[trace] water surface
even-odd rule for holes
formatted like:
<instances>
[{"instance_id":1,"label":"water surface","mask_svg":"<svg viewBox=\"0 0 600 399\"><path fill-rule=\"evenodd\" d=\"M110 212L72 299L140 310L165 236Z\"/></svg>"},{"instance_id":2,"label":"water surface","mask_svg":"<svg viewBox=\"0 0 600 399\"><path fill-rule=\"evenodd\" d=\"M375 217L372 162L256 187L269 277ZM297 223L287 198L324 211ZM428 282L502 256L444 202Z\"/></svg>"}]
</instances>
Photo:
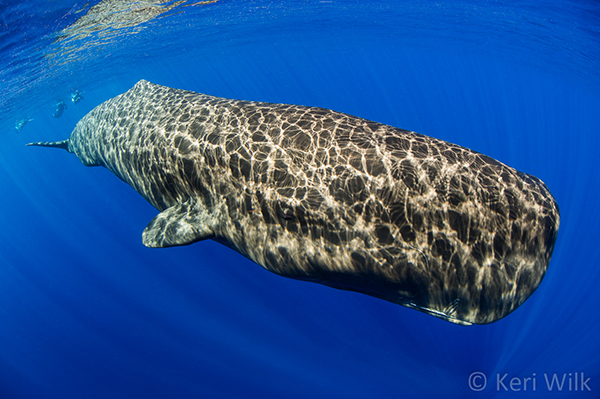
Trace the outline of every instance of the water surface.
<instances>
[{"instance_id":1,"label":"water surface","mask_svg":"<svg viewBox=\"0 0 600 399\"><path fill-rule=\"evenodd\" d=\"M159 2L9 1L0 2L0 182L1 190L0 234L0 398L335 398L596 397L600 386L600 289L600 262L597 254L599 177L597 165L600 118L600 6L594 1L275 1ZM561 210L561 226L553 259L542 285L523 306L503 320L487 326L460 327L375 298L275 276L232 251L211 241L186 247L154 250L141 245L141 231L158 212L107 170L87 167L65 152L23 147L26 142L66 139L78 120L98 104L129 89L138 79L222 97L326 107L443 139L477 150L542 179L555 195ZM584 375L591 390L574 390L574 374ZM63 98L68 106L60 118L52 118L55 102ZM544 378L566 378L562 390L549 388ZM478 393L482 379L468 381L474 371L487 376L487 386ZM77 89L84 99L73 105L68 96ZM17 134L15 121L33 117ZM508 384L515 377L522 385Z\"/></svg>"}]
</instances>

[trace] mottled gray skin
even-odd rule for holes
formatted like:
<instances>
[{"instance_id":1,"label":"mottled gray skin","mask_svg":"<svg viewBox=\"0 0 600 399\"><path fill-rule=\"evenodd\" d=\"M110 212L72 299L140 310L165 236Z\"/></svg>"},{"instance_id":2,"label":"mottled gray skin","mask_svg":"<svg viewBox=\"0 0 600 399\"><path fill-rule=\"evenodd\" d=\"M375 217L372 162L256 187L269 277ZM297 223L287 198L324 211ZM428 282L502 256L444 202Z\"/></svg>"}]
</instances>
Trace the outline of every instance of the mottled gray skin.
<instances>
[{"instance_id":1,"label":"mottled gray skin","mask_svg":"<svg viewBox=\"0 0 600 399\"><path fill-rule=\"evenodd\" d=\"M151 248L183 245L210 238L222 242L273 273L375 296L458 324L486 324L500 319L519 307L538 287L548 267L559 228L559 208L544 182L471 150L426 136L322 108L231 100L160 86L142 80L127 92L96 107L78 123L68 141L32 144L60 147L72 152L87 166L104 166L126 182L161 212L143 231L143 243Z\"/></svg>"}]
</instances>

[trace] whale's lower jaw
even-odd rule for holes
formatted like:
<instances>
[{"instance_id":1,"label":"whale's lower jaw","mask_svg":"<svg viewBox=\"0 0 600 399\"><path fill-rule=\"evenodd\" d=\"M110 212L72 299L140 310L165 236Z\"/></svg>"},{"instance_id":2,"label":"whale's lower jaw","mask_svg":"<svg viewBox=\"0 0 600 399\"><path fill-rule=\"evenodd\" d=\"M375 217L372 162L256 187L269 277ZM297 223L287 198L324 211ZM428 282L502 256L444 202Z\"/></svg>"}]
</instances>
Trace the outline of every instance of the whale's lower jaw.
<instances>
[{"instance_id":1,"label":"whale's lower jaw","mask_svg":"<svg viewBox=\"0 0 600 399\"><path fill-rule=\"evenodd\" d=\"M424 313L455 324L464 326L489 324L504 318L518 308L528 297L522 297L518 299L500 292L487 298L481 299L492 303L501 301L508 305L494 309L483 309L473 305L474 301L465 294L461 296L447 292L434 292L424 282L420 284L414 283L398 282L394 283L382 276L374 273L340 272L338 267L311 264L300 267L281 267L284 263L278 260L274 263L267 262L263 256L259 262L252 256L238 248L229 241L221 238L215 240L242 254L265 269L281 276L307 282L317 283L341 290L354 292L374 297ZM307 259L307 255L301 255L292 260L288 257L289 265L299 265L301 261ZM440 287L439 281L430 285ZM479 298L483 298L485 294L479 293ZM450 298L442 302L440 298Z\"/></svg>"},{"instance_id":2,"label":"whale's lower jaw","mask_svg":"<svg viewBox=\"0 0 600 399\"><path fill-rule=\"evenodd\" d=\"M456 281L460 276L452 256L429 253L398 240L384 246L374 245L377 238L353 232L337 233L342 236L354 237L350 243L342 241L335 245L321 238L301 237L288 231L285 227L293 218L291 213L280 223L271 225L260 233L254 228L261 223L259 215L252 211L250 219L233 221L223 215L219 218L218 237L212 238L231 248L269 271L285 277L322 284L333 288L360 293L379 298L460 325L487 324L498 321L513 312L532 294L542 281L550 258L542 258L508 255L504 260L522 272L506 275L498 272L499 265L491 259L484 260L493 264L489 268L463 252L457 254L463 261L463 269L473 273L472 283L466 275L463 282ZM314 226L306 226L306 235L310 231L321 237L325 234ZM481 282L474 281L477 272L481 273ZM450 245L458 247L458 243L449 238ZM398 255L389 256L393 247ZM386 254L378 259L374 254Z\"/></svg>"},{"instance_id":3,"label":"whale's lower jaw","mask_svg":"<svg viewBox=\"0 0 600 399\"><path fill-rule=\"evenodd\" d=\"M419 305L410 300L412 299L402 292L392 291L387 292L380 287L371 284L371 289L369 289L363 284L359 284L355 281L344 284L342 278L324 280L312 278L305 278L297 276L284 276L287 277L309 282L318 283L337 289L364 294L415 310L458 325L469 326L475 324L488 324L497 320L478 322L459 318L455 311L460 301L458 299L448 305L446 308L438 310Z\"/></svg>"}]
</instances>

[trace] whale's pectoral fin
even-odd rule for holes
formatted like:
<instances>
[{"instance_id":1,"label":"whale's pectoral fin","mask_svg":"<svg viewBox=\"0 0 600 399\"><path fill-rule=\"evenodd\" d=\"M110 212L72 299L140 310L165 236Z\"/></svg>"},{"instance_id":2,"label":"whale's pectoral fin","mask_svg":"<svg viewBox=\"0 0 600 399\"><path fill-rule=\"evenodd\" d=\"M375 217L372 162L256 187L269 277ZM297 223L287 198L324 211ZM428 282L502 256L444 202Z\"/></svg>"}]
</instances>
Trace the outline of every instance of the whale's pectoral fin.
<instances>
[{"instance_id":1,"label":"whale's pectoral fin","mask_svg":"<svg viewBox=\"0 0 600 399\"><path fill-rule=\"evenodd\" d=\"M148 225L142 233L142 241L145 246L150 247L166 247L183 245L187 245L195 242L214 237L213 227L217 221L215 215L210 214L205 207L198 203L191 201L186 201L185 203L176 205L169 208L158 214Z\"/></svg>"}]
</instances>

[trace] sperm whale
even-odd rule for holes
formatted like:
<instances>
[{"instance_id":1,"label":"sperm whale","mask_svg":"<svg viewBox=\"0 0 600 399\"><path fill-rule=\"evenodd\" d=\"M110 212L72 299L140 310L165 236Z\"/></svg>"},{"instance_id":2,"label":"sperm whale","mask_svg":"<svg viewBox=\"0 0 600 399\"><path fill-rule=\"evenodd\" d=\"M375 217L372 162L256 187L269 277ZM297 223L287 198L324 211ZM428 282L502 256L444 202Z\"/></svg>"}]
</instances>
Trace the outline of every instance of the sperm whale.
<instances>
[{"instance_id":1,"label":"sperm whale","mask_svg":"<svg viewBox=\"0 0 600 399\"><path fill-rule=\"evenodd\" d=\"M491 323L513 312L536 290L545 275L556 241L560 218L558 206L546 185L540 180L472 150L417 133L322 108L226 99L157 85L141 79L132 89L99 105L79 121L67 141L31 143L27 145L62 148L76 155L85 166L104 166L138 192L160 212L142 232L142 242L149 247L170 247L213 238L238 252L270 271L284 276L367 294L462 325Z\"/></svg>"}]
</instances>

